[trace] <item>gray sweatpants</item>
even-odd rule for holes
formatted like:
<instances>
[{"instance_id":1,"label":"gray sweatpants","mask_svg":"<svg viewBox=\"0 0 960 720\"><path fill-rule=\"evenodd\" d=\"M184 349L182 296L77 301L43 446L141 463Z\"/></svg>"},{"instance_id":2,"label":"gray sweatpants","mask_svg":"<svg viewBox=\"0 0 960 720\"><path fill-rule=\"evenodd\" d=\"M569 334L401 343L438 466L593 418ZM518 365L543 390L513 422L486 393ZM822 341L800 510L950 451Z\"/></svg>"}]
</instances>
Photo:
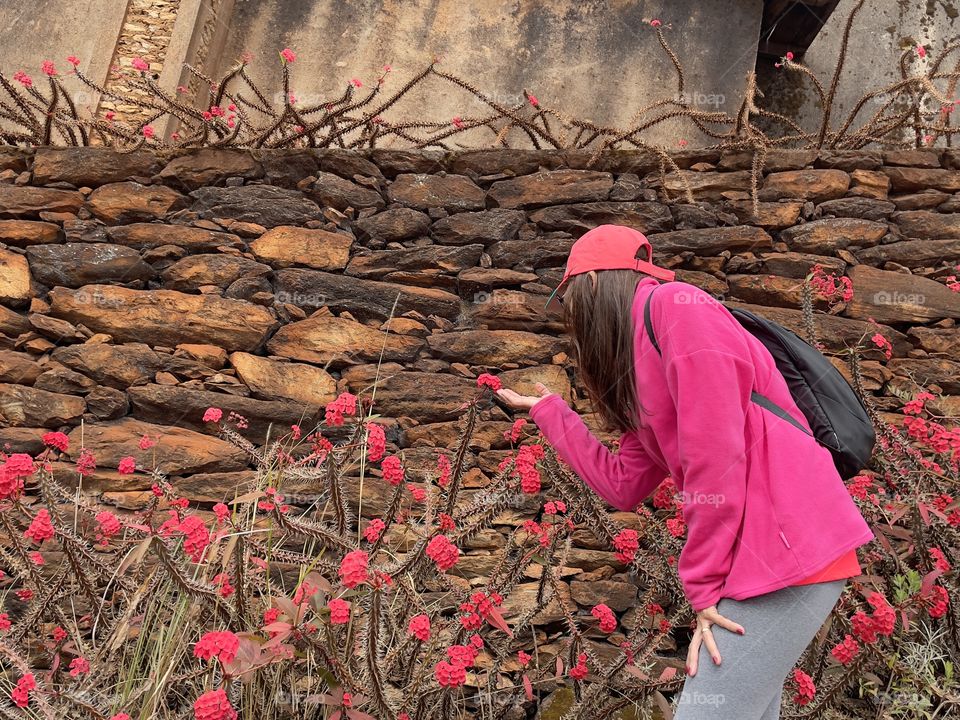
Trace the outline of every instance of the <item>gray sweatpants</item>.
<instances>
[{"instance_id":1,"label":"gray sweatpants","mask_svg":"<svg viewBox=\"0 0 960 720\"><path fill-rule=\"evenodd\" d=\"M697 675L686 680L678 702L675 720L778 720L784 682L803 652L826 620L842 593L846 580L791 587L740 601L723 598L716 607L721 615L742 625L746 631L743 636L714 625L712 629L722 663L715 665L705 647L701 646Z\"/></svg>"}]
</instances>

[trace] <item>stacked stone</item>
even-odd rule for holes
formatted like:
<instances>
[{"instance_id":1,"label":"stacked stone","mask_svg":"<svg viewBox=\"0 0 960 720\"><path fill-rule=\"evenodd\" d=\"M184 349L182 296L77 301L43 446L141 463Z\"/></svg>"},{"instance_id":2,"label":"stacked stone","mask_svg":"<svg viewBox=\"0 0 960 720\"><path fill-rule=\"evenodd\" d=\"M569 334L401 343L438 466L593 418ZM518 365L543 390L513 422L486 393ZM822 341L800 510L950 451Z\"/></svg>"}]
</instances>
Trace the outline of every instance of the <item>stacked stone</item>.
<instances>
[{"instance_id":1,"label":"stacked stone","mask_svg":"<svg viewBox=\"0 0 960 720\"><path fill-rule=\"evenodd\" d=\"M304 150L254 152L205 149L163 158L148 152L121 154L104 149L9 149L0 151L0 444L12 451L38 452L42 432L59 428L93 451L100 467L84 483L102 502L132 509L143 504L151 479L112 470L145 433L160 442L149 453L183 493L198 502L229 498L253 476L245 456L201 421L205 407L216 406L249 418L248 436L258 442L297 423L309 430L339 391L364 392L378 379L376 403L394 449L402 449L410 478L422 478L435 467L436 450L456 443L455 409L474 392L476 375L491 371L522 393L541 380L586 413L588 408L572 373L559 318L543 311L545 296L561 277L565 257L575 239L600 223L628 224L648 233L657 263L676 270L678 278L802 332L801 281L815 263L853 280L853 299L816 318L827 350L837 350L882 332L893 346L890 360L876 347L863 364L866 384L889 419L896 421L904 397L923 386L943 395L936 408L945 415L960 416L960 295L946 287L960 260L960 154L956 151L844 152L773 151L765 161L757 215L750 198L752 157L746 153L688 152L674 156L682 174L660 178L658 158L646 152L605 152L592 166L587 152L510 150L443 152ZM632 606L637 589L617 575L624 567L583 533L570 557L572 598L584 608L601 601L618 611ZM497 406L484 411L472 448L466 488L481 488L510 448L503 435L513 419ZM461 568L470 576L488 573L504 537L493 531L474 540ZM384 511L384 485L364 482L364 514L374 516ZM518 524L538 508L533 500L504 514L502 527ZM75 476L65 464L56 466L66 482Z\"/></svg>"}]
</instances>

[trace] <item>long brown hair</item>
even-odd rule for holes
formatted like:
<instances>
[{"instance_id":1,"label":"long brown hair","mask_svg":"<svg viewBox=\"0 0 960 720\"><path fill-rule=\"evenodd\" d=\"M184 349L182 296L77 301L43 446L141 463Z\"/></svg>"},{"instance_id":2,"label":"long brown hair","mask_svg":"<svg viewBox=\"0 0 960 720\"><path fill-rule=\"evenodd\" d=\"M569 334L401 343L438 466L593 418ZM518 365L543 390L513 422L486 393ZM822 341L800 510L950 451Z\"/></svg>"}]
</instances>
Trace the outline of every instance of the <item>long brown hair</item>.
<instances>
[{"instance_id":1,"label":"long brown hair","mask_svg":"<svg viewBox=\"0 0 960 720\"><path fill-rule=\"evenodd\" d=\"M563 297L563 316L567 332L572 339L573 355L580 378L605 430L624 432L642 427L640 415L643 411L637 391L634 364L634 330L631 312L637 285L644 275L632 270L604 270L597 272L581 273L571 277Z\"/></svg>"}]
</instances>

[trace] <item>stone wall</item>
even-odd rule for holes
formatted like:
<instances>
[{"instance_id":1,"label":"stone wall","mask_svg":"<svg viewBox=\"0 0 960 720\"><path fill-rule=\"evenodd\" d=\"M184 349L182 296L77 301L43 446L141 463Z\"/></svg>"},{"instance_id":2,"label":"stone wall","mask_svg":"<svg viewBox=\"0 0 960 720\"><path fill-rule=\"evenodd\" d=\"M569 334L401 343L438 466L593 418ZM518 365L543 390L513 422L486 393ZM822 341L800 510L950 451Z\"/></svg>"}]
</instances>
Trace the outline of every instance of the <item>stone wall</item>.
<instances>
[{"instance_id":1,"label":"stone wall","mask_svg":"<svg viewBox=\"0 0 960 720\"><path fill-rule=\"evenodd\" d=\"M828 350L871 338L878 330L892 343L892 358L871 349L864 364L867 385L891 419L918 382L944 395L936 404L943 415L960 416L960 295L947 287L960 259L960 152L827 153L775 152L768 159L755 218L749 197L750 156L693 151L675 156L698 202L683 201L679 177L659 178L657 159L640 151L607 153L591 166L585 154L504 150L455 153L384 151L200 151L174 157L91 149L5 149L0 153L0 445L14 451L38 452L43 431L60 428L70 433L72 454L83 443L94 451L100 467L84 484L104 502L137 508L152 480L144 475L120 475L113 469L145 433L160 441L150 452L184 493L195 500L227 499L251 476L244 457L200 419L211 404L248 417L250 437L261 441L269 425L310 427L339 390L364 391L376 377L378 358L383 357L376 403L413 476L433 467L433 447L454 445L456 408L473 391L477 374L492 370L523 393L539 379L588 412L572 373L559 320L542 309L575 238L599 223L635 225L650 237L658 264L676 269L678 278L801 330L800 281L815 262L853 279L853 299L817 317ZM484 413L471 461L470 487L480 486L507 452L508 415L495 406ZM377 513L377 497L363 508Z\"/></svg>"}]
</instances>

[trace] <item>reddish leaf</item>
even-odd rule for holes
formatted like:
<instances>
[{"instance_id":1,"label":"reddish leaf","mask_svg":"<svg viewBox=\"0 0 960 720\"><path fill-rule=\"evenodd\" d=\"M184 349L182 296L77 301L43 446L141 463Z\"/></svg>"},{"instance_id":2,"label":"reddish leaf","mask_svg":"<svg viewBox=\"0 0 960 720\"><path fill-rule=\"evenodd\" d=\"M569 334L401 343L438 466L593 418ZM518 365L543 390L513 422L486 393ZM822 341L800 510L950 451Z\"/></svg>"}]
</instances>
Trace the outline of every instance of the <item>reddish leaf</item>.
<instances>
[{"instance_id":1,"label":"reddish leaf","mask_svg":"<svg viewBox=\"0 0 960 720\"><path fill-rule=\"evenodd\" d=\"M666 667L659 676L658 681L663 682L670 680L677 675L677 669L673 667Z\"/></svg>"},{"instance_id":2,"label":"reddish leaf","mask_svg":"<svg viewBox=\"0 0 960 720\"><path fill-rule=\"evenodd\" d=\"M649 676L637 667L632 665L627 665L624 669L631 674L635 676L639 679L645 681L649 680Z\"/></svg>"},{"instance_id":3,"label":"reddish leaf","mask_svg":"<svg viewBox=\"0 0 960 720\"><path fill-rule=\"evenodd\" d=\"M523 677L523 684L527 700L532 701L534 698L532 683L530 679L525 672L522 677Z\"/></svg>"},{"instance_id":4,"label":"reddish leaf","mask_svg":"<svg viewBox=\"0 0 960 720\"><path fill-rule=\"evenodd\" d=\"M564 665L561 657L557 655L556 662L556 672L555 676L557 679L562 678Z\"/></svg>"},{"instance_id":5,"label":"reddish leaf","mask_svg":"<svg viewBox=\"0 0 960 720\"><path fill-rule=\"evenodd\" d=\"M492 607L489 612L487 619L488 623L494 627L502 631L509 636L513 638L513 633L503 617L499 609L495 607Z\"/></svg>"},{"instance_id":6,"label":"reddish leaf","mask_svg":"<svg viewBox=\"0 0 960 720\"><path fill-rule=\"evenodd\" d=\"M930 525L929 507L924 503L921 502L916 505L925 525Z\"/></svg>"},{"instance_id":7,"label":"reddish leaf","mask_svg":"<svg viewBox=\"0 0 960 720\"><path fill-rule=\"evenodd\" d=\"M943 570L939 569L935 569L924 576L921 585L921 596L926 597L929 595L936 580L943 574Z\"/></svg>"},{"instance_id":8,"label":"reddish leaf","mask_svg":"<svg viewBox=\"0 0 960 720\"><path fill-rule=\"evenodd\" d=\"M901 608L900 610L902 623L904 632L907 632L909 629L909 621L907 613L905 609Z\"/></svg>"}]
</instances>

